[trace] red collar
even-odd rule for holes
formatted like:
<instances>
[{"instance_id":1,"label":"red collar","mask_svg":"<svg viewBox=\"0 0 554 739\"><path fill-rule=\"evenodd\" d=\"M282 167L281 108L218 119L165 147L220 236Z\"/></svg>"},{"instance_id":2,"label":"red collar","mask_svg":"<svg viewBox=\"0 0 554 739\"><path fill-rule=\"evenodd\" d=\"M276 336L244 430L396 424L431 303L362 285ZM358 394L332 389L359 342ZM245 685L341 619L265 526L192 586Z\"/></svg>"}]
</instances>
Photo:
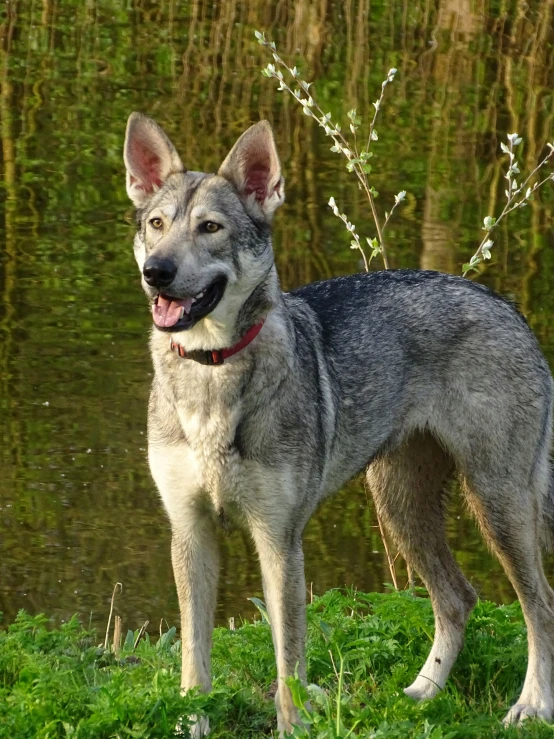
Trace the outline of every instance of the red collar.
<instances>
[{"instance_id":1,"label":"red collar","mask_svg":"<svg viewBox=\"0 0 554 739\"><path fill-rule=\"evenodd\" d=\"M219 350L206 351L198 350L185 352L184 347L170 338L170 349L178 353L180 357L190 359L205 365L220 365L224 363L224 360L232 356L240 351L253 341L260 331L264 324L265 319L250 328L240 341L230 348L226 348Z\"/></svg>"}]
</instances>

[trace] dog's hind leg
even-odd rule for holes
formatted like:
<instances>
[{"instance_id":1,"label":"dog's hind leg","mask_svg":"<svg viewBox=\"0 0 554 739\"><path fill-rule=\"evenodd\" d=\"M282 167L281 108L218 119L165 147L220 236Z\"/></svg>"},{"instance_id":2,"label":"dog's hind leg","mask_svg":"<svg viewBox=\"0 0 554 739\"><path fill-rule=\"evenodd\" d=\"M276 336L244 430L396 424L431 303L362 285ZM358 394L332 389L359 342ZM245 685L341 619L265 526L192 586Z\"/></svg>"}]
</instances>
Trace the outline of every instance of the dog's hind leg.
<instances>
[{"instance_id":1,"label":"dog's hind leg","mask_svg":"<svg viewBox=\"0 0 554 739\"><path fill-rule=\"evenodd\" d=\"M527 626L529 655L526 676L520 697L505 718L505 723L514 723L530 716L538 716L548 720L553 714L552 692L554 627L554 594L545 577L542 566L540 546L544 527L543 509L549 485L549 469L548 454L546 450L531 483L523 466L506 459L502 469L473 471L471 481L465 480L465 488L469 504L475 513L485 537L500 560L519 598Z\"/></svg>"},{"instance_id":2,"label":"dog's hind leg","mask_svg":"<svg viewBox=\"0 0 554 739\"><path fill-rule=\"evenodd\" d=\"M453 470L453 461L429 432L416 432L399 447L378 458L368 469L367 478L377 511L407 562L417 570L429 592L435 617L435 637L429 656L413 684L405 689L405 693L416 700L432 698L444 687L452 666L463 644L465 625L476 600L475 592L458 567L447 545L445 534L444 487Z\"/></svg>"}]
</instances>

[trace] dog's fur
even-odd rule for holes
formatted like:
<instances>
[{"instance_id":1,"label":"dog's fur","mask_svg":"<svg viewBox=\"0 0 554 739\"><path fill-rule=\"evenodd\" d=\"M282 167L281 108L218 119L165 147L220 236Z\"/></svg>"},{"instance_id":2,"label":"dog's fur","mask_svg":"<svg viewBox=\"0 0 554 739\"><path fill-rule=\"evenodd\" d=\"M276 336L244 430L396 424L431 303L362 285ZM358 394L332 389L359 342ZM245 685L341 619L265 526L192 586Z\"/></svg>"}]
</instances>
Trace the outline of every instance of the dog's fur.
<instances>
[{"instance_id":1,"label":"dog's fur","mask_svg":"<svg viewBox=\"0 0 554 739\"><path fill-rule=\"evenodd\" d=\"M477 597L447 548L444 518L444 487L455 471L486 539L503 564L521 602L528 629L529 659L522 695L506 716L507 723L535 715L551 719L553 710L551 687L554 641L554 595L543 574L540 548L550 540L552 471L550 466L552 378L544 356L522 316L506 301L480 285L450 275L421 271L396 271L361 274L319 282L288 293L281 293L271 246L271 218L284 198L284 185L269 123L254 124L237 142L216 176L186 171L169 139L155 122L136 113L130 117L125 147L128 192L139 211L135 251L147 295L152 301L160 291L175 299L191 298L220 277L227 281L223 296L214 310L186 330L168 331L187 351L231 348L251 326L266 318L261 332L248 346L219 366L205 366L170 351L168 332L152 330L151 349L155 372L149 408L149 462L172 526L172 558L182 618L182 688L210 689L210 649L218 572L217 530L231 520L249 528L259 555L278 668L277 715L281 734L300 721L284 679L297 671L305 679L305 588L302 545L302 530L319 503L365 467L378 512L406 560L418 571L431 596L437 630L429 657L406 694L418 700L430 698L443 688L462 644L465 624ZM162 290L144 280L145 260L163 259L177 270L171 283ZM220 225L215 233L206 232L207 221Z\"/></svg>"}]
</instances>

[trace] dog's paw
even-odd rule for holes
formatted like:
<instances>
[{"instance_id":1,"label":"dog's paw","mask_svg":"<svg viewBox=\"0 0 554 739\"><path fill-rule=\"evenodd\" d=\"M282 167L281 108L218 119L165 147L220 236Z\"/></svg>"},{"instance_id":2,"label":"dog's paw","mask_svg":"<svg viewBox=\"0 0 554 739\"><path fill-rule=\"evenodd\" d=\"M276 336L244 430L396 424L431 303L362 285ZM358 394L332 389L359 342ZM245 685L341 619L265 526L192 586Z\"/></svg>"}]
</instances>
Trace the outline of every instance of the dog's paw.
<instances>
[{"instance_id":1,"label":"dog's paw","mask_svg":"<svg viewBox=\"0 0 554 739\"><path fill-rule=\"evenodd\" d=\"M552 719L552 709L548 707L537 707L530 704L522 703L517 703L509 710L502 723L506 726L514 724L520 724L524 721L530 718L540 718L549 721Z\"/></svg>"},{"instance_id":2,"label":"dog's paw","mask_svg":"<svg viewBox=\"0 0 554 739\"><path fill-rule=\"evenodd\" d=\"M191 715L188 718L189 723L180 719L175 728L175 734L179 737L184 737L188 736L192 739L201 739L209 735L210 729L208 716Z\"/></svg>"},{"instance_id":3,"label":"dog's paw","mask_svg":"<svg viewBox=\"0 0 554 739\"><path fill-rule=\"evenodd\" d=\"M404 689L404 693L413 700L420 701L431 699L435 697L440 692L441 688L439 685L428 678L419 675L414 682L408 687Z\"/></svg>"}]
</instances>

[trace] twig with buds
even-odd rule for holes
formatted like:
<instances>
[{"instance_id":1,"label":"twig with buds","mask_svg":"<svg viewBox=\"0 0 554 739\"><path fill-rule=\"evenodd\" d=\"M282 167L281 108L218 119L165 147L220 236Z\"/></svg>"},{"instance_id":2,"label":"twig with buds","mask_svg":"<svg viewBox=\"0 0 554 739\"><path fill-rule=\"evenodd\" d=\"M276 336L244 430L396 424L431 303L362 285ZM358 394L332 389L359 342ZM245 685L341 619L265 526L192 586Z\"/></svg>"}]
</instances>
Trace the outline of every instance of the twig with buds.
<instances>
[{"instance_id":1,"label":"twig with buds","mask_svg":"<svg viewBox=\"0 0 554 739\"><path fill-rule=\"evenodd\" d=\"M268 64L262 73L268 77L277 79L279 83L278 90L289 92L302 107L304 114L311 116L333 141L331 151L342 154L347 160L347 169L355 174L368 198L377 234L376 238L366 239L372 251L369 261L353 226L344 213L340 213L334 199L330 199L329 204L335 214L342 220L353 238L351 246L361 252L366 270L368 270L370 262L376 255L381 254L386 269L390 267L384 239L384 231L396 206L405 198L406 192L402 191L395 198L395 202L389 213L385 213L385 219L382 225L375 206L375 199L379 194L370 184L368 178L372 168L369 162L373 155L370 149L372 142L377 141L378 137L375 127L378 114L382 106L386 87L394 79L397 69L391 68L381 86L381 96L373 104L375 111L371 122L366 146L362 150L358 148L357 131L362 122L354 108L348 114L350 131L353 137L353 143L348 141L339 124L335 124L331 119L331 113L324 113L310 92L311 83L302 80L296 67L290 68L277 52L275 43L267 41L264 34L256 31L255 35L259 43L270 51L276 64ZM282 70L298 84L298 89L293 89L285 77Z\"/></svg>"},{"instance_id":2,"label":"twig with buds","mask_svg":"<svg viewBox=\"0 0 554 739\"><path fill-rule=\"evenodd\" d=\"M516 133L508 134L508 145L501 143L501 151L509 155L509 167L505 175L508 183L505 193L507 202L498 219L491 216L485 216L483 229L486 233L477 250L468 263L464 264L462 268L464 277L471 270L477 270L477 266L484 260L492 258L490 250L494 243L490 238L490 234L498 225L504 217L514 210L525 206L535 192L547 182L554 179L554 172L541 180L537 181L534 185L528 185L531 179L552 157L554 153L554 144L548 143L549 151L544 158L521 184L517 183L516 176L521 173L515 156L514 147L522 143L522 138Z\"/></svg>"}]
</instances>

